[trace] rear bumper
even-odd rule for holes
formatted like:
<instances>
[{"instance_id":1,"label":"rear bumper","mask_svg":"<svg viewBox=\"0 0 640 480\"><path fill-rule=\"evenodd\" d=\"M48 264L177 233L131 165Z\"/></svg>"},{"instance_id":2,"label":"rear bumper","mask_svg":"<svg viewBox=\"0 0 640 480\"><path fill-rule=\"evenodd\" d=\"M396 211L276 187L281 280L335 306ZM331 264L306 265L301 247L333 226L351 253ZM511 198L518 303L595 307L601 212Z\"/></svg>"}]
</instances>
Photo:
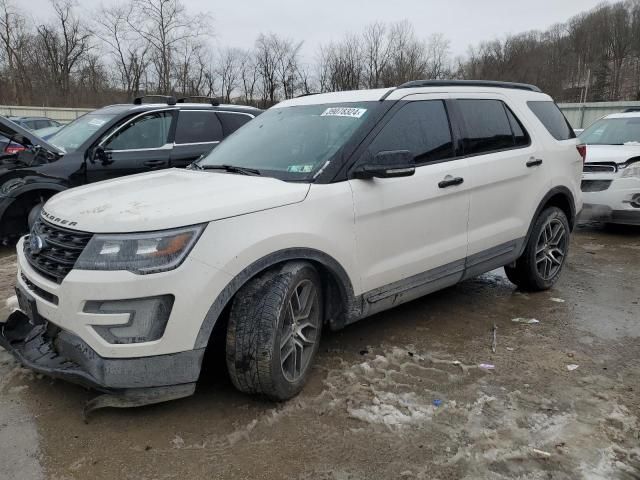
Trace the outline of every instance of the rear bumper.
<instances>
[{"instance_id":1,"label":"rear bumper","mask_svg":"<svg viewBox=\"0 0 640 480\"><path fill-rule=\"evenodd\" d=\"M162 389L166 391L168 387L175 387L187 396L195 392L195 383L198 378L205 349L195 350L171 354L136 358L102 358L79 337L48 322L33 325L25 314L20 311L13 312L4 324L0 324L0 345L6 349L24 366L45 375L62 379L107 393L127 393L133 390Z\"/></svg>"}]
</instances>

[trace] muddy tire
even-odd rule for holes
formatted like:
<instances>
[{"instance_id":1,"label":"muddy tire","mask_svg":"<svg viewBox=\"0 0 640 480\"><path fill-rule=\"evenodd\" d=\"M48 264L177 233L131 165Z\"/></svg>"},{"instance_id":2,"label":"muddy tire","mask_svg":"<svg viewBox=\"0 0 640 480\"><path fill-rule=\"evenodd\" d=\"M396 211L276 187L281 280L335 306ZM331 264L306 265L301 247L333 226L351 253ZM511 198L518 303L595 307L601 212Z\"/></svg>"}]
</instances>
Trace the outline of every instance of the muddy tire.
<instances>
[{"instance_id":1,"label":"muddy tire","mask_svg":"<svg viewBox=\"0 0 640 480\"><path fill-rule=\"evenodd\" d=\"M536 220L522 256L515 262L515 266L505 266L505 272L510 281L523 290L530 291L539 291L546 290L552 287L558 279L563 268L568 254L570 229L566 215L562 210L556 207L551 207L544 210Z\"/></svg>"},{"instance_id":2,"label":"muddy tire","mask_svg":"<svg viewBox=\"0 0 640 480\"><path fill-rule=\"evenodd\" d=\"M38 219L40 215L42 209L44 205L44 203L38 203L38 204L32 207L29 212L27 219L27 225L29 232L31 229Z\"/></svg>"},{"instance_id":3,"label":"muddy tire","mask_svg":"<svg viewBox=\"0 0 640 480\"><path fill-rule=\"evenodd\" d=\"M252 280L236 294L230 312L226 342L226 361L231 380L236 388L245 393L260 394L277 401L289 400L301 391L307 379L319 345L323 319L321 282L318 273L311 264L304 262L291 262L280 268L267 272Z\"/></svg>"}]
</instances>

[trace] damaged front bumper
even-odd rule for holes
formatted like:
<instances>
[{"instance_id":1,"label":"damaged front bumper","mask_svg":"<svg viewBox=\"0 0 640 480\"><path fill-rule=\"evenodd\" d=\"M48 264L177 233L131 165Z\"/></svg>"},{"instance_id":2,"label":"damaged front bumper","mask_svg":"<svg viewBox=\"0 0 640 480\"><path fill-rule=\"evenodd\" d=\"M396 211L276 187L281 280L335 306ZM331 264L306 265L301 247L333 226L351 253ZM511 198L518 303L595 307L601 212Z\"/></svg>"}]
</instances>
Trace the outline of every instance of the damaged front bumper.
<instances>
[{"instance_id":1,"label":"damaged front bumper","mask_svg":"<svg viewBox=\"0 0 640 480\"><path fill-rule=\"evenodd\" d=\"M134 358L102 358L77 336L41 318L31 319L24 313L18 310L10 315L6 322L0 325L0 345L10 352L23 366L51 377L63 379L107 394L88 403L86 411L104 407L130 407L162 402L192 395L200 372L204 349L182 352L173 354Z\"/></svg>"}]
</instances>

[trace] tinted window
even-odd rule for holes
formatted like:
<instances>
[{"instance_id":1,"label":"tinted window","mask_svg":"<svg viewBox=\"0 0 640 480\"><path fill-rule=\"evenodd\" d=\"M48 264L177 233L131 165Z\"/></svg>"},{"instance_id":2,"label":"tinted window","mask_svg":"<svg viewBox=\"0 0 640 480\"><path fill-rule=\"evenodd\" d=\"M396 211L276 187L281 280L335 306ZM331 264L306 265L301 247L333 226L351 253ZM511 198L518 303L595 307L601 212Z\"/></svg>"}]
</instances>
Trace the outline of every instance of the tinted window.
<instances>
[{"instance_id":1,"label":"tinted window","mask_svg":"<svg viewBox=\"0 0 640 480\"><path fill-rule=\"evenodd\" d=\"M464 150L466 155L479 154L514 147L514 139L509 121L503 104L500 100L470 99L458 100L458 106L462 116L466 130L463 140Z\"/></svg>"},{"instance_id":2,"label":"tinted window","mask_svg":"<svg viewBox=\"0 0 640 480\"><path fill-rule=\"evenodd\" d=\"M48 120L36 120L34 123L34 129L40 129L47 128L52 125L50 123Z\"/></svg>"},{"instance_id":3,"label":"tinted window","mask_svg":"<svg viewBox=\"0 0 640 480\"><path fill-rule=\"evenodd\" d=\"M209 142L220 141L223 136L221 124L216 115L213 111L181 111L179 115L175 139L176 144Z\"/></svg>"},{"instance_id":4,"label":"tinted window","mask_svg":"<svg viewBox=\"0 0 640 480\"><path fill-rule=\"evenodd\" d=\"M575 133L563 114L554 102L550 101L529 101L527 103L529 107L553 137L557 140L566 140L571 138L575 138Z\"/></svg>"},{"instance_id":5,"label":"tinted window","mask_svg":"<svg viewBox=\"0 0 640 480\"><path fill-rule=\"evenodd\" d=\"M168 112L152 112L136 118L127 122L124 127L120 130L106 142L105 147L114 150L125 150L140 149L159 148L163 146L167 143L167 139L172 119L172 115Z\"/></svg>"},{"instance_id":6,"label":"tinted window","mask_svg":"<svg viewBox=\"0 0 640 480\"><path fill-rule=\"evenodd\" d=\"M443 101L413 101L404 106L383 128L373 141L369 147L370 154L374 155L382 151L408 150L412 152L417 163L425 163L453 157L453 145L447 113Z\"/></svg>"},{"instance_id":7,"label":"tinted window","mask_svg":"<svg viewBox=\"0 0 640 480\"><path fill-rule=\"evenodd\" d=\"M530 141L528 134L520 122L511 111L507 106L505 108L514 137L515 146L520 147L529 145Z\"/></svg>"},{"instance_id":8,"label":"tinted window","mask_svg":"<svg viewBox=\"0 0 640 480\"><path fill-rule=\"evenodd\" d=\"M227 136L234 132L239 128L252 119L252 117L244 114L232 113L228 113L218 112L218 118L220 119L225 136Z\"/></svg>"}]
</instances>

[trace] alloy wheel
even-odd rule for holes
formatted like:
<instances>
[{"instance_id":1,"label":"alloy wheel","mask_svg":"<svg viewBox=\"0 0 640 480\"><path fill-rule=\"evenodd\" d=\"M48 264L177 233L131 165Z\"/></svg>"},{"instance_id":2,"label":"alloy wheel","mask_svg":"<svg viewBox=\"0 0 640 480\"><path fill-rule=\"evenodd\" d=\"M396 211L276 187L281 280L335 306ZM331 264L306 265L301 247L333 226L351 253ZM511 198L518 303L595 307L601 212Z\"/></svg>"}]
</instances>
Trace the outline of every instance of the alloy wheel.
<instances>
[{"instance_id":1,"label":"alloy wheel","mask_svg":"<svg viewBox=\"0 0 640 480\"><path fill-rule=\"evenodd\" d=\"M315 345L318 340L320 325L319 303L317 288L311 280L303 280L294 288L286 306L285 317L281 327L280 356L282 371L287 381L294 382L298 380L304 375L314 351Z\"/></svg>"},{"instance_id":2,"label":"alloy wheel","mask_svg":"<svg viewBox=\"0 0 640 480\"><path fill-rule=\"evenodd\" d=\"M558 218L549 218L541 230L536 246L535 255L536 269L543 280L550 280L558 273L562 266L566 255L568 238L565 226Z\"/></svg>"}]
</instances>

